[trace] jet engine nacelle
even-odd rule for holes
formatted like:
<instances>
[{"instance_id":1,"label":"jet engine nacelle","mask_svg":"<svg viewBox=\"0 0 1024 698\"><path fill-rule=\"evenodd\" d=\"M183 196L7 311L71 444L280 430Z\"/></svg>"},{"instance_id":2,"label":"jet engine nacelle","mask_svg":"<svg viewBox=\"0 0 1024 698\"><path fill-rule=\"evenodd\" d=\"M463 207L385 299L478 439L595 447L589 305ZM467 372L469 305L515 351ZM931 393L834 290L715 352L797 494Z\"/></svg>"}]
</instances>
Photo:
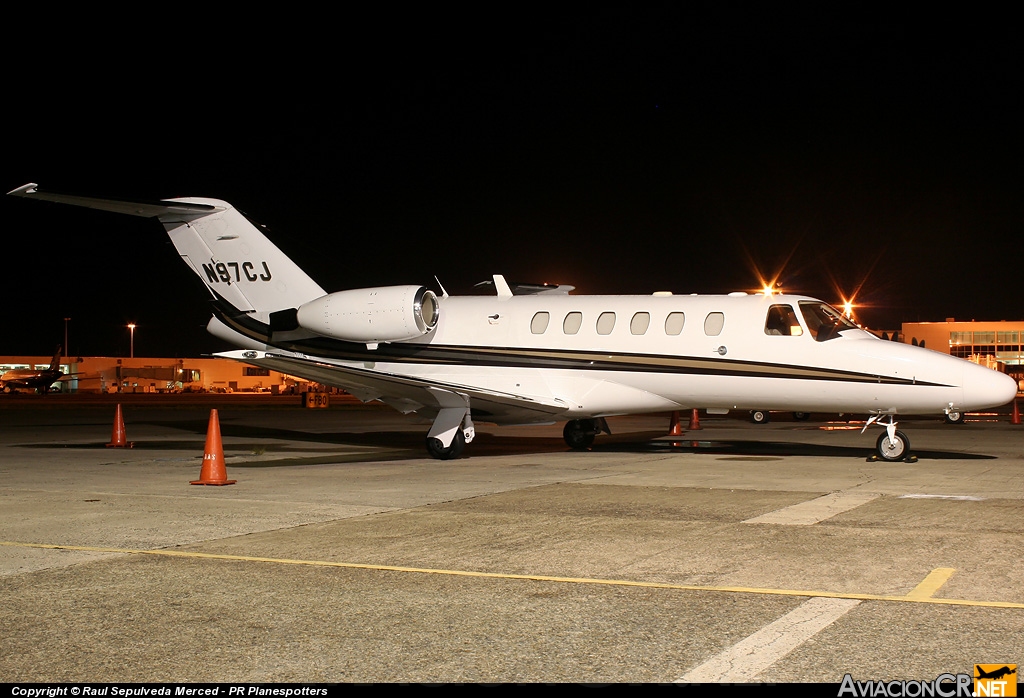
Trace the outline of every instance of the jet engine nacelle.
<instances>
[{"instance_id":1,"label":"jet engine nacelle","mask_svg":"<svg viewBox=\"0 0 1024 698\"><path fill-rule=\"evenodd\" d=\"M300 327L318 334L342 340L371 344L412 339L432 331L436 325L439 312L438 302L434 293L422 286L409 285L346 290L329 294L301 305L296 312L296 321Z\"/></svg>"}]
</instances>

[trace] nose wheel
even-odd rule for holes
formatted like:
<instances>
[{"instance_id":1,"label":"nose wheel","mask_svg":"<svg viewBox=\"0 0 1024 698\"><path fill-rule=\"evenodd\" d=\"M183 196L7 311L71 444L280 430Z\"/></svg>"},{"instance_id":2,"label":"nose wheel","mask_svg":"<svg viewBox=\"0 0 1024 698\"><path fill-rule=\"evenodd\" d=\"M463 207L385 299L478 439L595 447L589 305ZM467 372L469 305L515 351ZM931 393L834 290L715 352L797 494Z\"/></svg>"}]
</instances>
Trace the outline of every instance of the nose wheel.
<instances>
[{"instance_id":1,"label":"nose wheel","mask_svg":"<svg viewBox=\"0 0 1024 698\"><path fill-rule=\"evenodd\" d=\"M912 463L917 460L916 456L909 455L910 447L910 442L905 433L896 429L896 423L894 414L875 414L868 419L861 431L862 435L871 424L885 427L885 431L878 439L876 443L876 451L877 457L890 462L905 460ZM869 460L877 458L873 455Z\"/></svg>"},{"instance_id":2,"label":"nose wheel","mask_svg":"<svg viewBox=\"0 0 1024 698\"><path fill-rule=\"evenodd\" d=\"M876 443L876 449L880 458L889 462L903 460L909 452L910 448L910 441L902 431L896 430L890 435L887 430L879 437Z\"/></svg>"}]
</instances>

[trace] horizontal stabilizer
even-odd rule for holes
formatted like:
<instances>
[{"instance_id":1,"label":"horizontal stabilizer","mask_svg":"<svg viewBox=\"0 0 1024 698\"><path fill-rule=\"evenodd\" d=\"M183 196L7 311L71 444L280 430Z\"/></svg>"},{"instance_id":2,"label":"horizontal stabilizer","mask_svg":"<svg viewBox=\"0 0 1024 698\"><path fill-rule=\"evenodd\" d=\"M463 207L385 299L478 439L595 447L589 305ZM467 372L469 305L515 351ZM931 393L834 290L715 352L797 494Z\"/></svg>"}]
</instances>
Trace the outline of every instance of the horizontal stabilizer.
<instances>
[{"instance_id":1,"label":"horizontal stabilizer","mask_svg":"<svg viewBox=\"0 0 1024 698\"><path fill-rule=\"evenodd\" d=\"M118 213L149 218L158 218L170 216L184 218L206 215L216 211L220 208L210 204L181 201L141 201L108 199L40 191L37 184L30 183L11 191L9 195L18 196Z\"/></svg>"},{"instance_id":2,"label":"horizontal stabilizer","mask_svg":"<svg viewBox=\"0 0 1024 698\"><path fill-rule=\"evenodd\" d=\"M260 322L266 323L269 314L284 311L277 324L283 319L287 324L289 313L303 304L325 295L325 291L306 274L243 215L227 202L216 199L184 198L155 201L98 198L39 190L37 183L30 183L11 191L10 195L159 220L184 261L209 289L220 311L227 316L249 313L258 314Z\"/></svg>"}]
</instances>

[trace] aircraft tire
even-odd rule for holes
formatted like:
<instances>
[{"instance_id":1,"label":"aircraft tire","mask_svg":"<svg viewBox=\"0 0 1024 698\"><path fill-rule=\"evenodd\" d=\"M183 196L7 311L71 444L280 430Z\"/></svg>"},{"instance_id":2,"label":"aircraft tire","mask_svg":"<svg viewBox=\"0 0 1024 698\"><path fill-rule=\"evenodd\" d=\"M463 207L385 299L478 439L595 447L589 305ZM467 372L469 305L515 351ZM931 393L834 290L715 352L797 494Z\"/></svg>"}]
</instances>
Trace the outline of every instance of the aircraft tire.
<instances>
[{"instance_id":1,"label":"aircraft tire","mask_svg":"<svg viewBox=\"0 0 1024 698\"><path fill-rule=\"evenodd\" d=\"M595 420L589 420L582 419L568 421L563 430L563 437L567 445L574 450L584 450L590 447L593 443L596 435L597 427Z\"/></svg>"},{"instance_id":2,"label":"aircraft tire","mask_svg":"<svg viewBox=\"0 0 1024 698\"><path fill-rule=\"evenodd\" d=\"M945 415L944 419L945 423L950 424L960 424L964 423L965 419L965 413L958 411L951 411Z\"/></svg>"},{"instance_id":3,"label":"aircraft tire","mask_svg":"<svg viewBox=\"0 0 1024 698\"><path fill-rule=\"evenodd\" d=\"M892 462L904 460L908 454L910 449L910 441L902 431L896 430L892 441L889 440L888 432L883 432L876 442L876 449L880 457L884 460Z\"/></svg>"},{"instance_id":4,"label":"aircraft tire","mask_svg":"<svg viewBox=\"0 0 1024 698\"><path fill-rule=\"evenodd\" d=\"M465 438L461 429L458 429L450 446L446 448L439 439L427 436L426 443L427 450L431 457L442 460L448 460L457 458L461 455L465 445Z\"/></svg>"},{"instance_id":5,"label":"aircraft tire","mask_svg":"<svg viewBox=\"0 0 1024 698\"><path fill-rule=\"evenodd\" d=\"M810 417L810 413L804 412L793 412L793 416L794 420L799 421L807 421Z\"/></svg>"},{"instance_id":6,"label":"aircraft tire","mask_svg":"<svg viewBox=\"0 0 1024 698\"><path fill-rule=\"evenodd\" d=\"M767 424L770 420L770 413L766 410L753 410L750 414L751 421L755 424Z\"/></svg>"}]
</instances>

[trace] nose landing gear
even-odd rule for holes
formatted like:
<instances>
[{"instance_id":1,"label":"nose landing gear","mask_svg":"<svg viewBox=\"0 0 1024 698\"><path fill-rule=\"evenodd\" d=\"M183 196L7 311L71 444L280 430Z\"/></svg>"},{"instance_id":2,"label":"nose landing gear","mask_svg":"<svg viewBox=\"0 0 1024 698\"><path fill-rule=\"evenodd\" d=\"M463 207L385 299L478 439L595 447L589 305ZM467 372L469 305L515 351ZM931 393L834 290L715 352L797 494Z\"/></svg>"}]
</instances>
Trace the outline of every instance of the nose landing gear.
<instances>
[{"instance_id":1,"label":"nose landing gear","mask_svg":"<svg viewBox=\"0 0 1024 698\"><path fill-rule=\"evenodd\" d=\"M915 456L909 456L910 442L905 433L896 429L897 423L893 414L886 415L875 415L869 418L862 430L862 434L871 424L876 423L885 427L885 431L876 442L876 453L878 457L886 461L892 462L912 459L917 460ZM884 422L880 419L888 419Z\"/></svg>"}]
</instances>

